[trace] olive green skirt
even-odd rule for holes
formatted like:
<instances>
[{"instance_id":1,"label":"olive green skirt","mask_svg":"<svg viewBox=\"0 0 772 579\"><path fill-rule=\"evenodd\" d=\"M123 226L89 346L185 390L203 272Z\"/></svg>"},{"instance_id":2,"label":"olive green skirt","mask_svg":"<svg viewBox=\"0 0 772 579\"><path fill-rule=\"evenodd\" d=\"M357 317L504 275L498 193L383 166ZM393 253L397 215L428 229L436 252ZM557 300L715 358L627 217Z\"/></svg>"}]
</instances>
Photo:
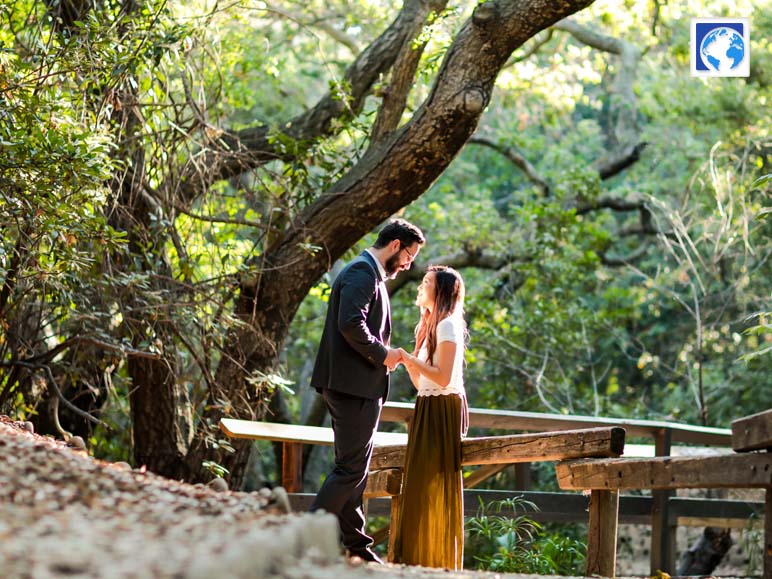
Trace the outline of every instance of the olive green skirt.
<instances>
[{"instance_id":1,"label":"olive green skirt","mask_svg":"<svg viewBox=\"0 0 772 579\"><path fill-rule=\"evenodd\" d=\"M458 395L417 396L413 418L410 423L404 477L395 542L395 562L407 564L462 570L464 532L463 509L463 485L461 467L461 433L464 426L465 401Z\"/></svg>"}]
</instances>

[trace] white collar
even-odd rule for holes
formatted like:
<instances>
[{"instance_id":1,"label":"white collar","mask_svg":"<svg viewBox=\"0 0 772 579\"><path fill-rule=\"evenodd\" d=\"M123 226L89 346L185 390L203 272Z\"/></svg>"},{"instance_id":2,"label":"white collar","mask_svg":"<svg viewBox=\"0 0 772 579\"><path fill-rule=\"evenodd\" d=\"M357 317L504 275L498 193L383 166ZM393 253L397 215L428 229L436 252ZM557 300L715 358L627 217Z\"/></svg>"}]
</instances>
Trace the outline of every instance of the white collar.
<instances>
[{"instance_id":1,"label":"white collar","mask_svg":"<svg viewBox=\"0 0 772 579\"><path fill-rule=\"evenodd\" d=\"M364 250L371 255L374 260L381 277L381 280L384 281L386 280L386 272L381 262L375 254L368 248Z\"/></svg>"}]
</instances>

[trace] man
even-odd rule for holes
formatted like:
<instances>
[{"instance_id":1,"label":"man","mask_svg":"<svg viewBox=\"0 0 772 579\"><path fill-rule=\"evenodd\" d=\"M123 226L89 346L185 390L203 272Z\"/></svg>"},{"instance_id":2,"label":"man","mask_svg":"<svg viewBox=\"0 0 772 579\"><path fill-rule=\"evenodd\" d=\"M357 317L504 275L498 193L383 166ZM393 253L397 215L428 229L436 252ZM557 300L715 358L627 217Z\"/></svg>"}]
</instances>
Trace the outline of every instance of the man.
<instances>
[{"instance_id":1,"label":"man","mask_svg":"<svg viewBox=\"0 0 772 579\"><path fill-rule=\"evenodd\" d=\"M399 351L389 347L391 327L389 298L384 282L411 266L425 240L420 229L404 220L395 218L381 230L375 243L347 265L333 282L324 329L310 385L322 394L331 416L334 434L335 466L324 482L310 510L323 509L338 516L343 544L350 556L358 556L367 561L382 563L371 549L373 540L365 532L365 519L362 509L362 496L366 486L374 438L383 404L388 393L389 373L400 361Z\"/></svg>"}]
</instances>

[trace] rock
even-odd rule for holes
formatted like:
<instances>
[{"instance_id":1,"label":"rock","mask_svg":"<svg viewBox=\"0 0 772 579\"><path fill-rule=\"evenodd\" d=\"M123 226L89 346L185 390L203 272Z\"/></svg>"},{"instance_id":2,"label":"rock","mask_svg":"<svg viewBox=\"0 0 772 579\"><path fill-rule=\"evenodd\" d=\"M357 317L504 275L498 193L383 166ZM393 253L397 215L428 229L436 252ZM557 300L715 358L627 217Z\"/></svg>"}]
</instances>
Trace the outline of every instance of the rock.
<instances>
[{"instance_id":1,"label":"rock","mask_svg":"<svg viewBox=\"0 0 772 579\"><path fill-rule=\"evenodd\" d=\"M277 487L273 489L271 498L273 503L283 512L287 514L292 513L292 509L290 504L288 495L286 491L283 487Z\"/></svg>"},{"instance_id":2,"label":"rock","mask_svg":"<svg viewBox=\"0 0 772 579\"><path fill-rule=\"evenodd\" d=\"M222 477L216 477L206 484L209 488L218 492L224 492L229 490L228 484Z\"/></svg>"},{"instance_id":3,"label":"rock","mask_svg":"<svg viewBox=\"0 0 772 579\"><path fill-rule=\"evenodd\" d=\"M78 436L71 436L67 441L67 446L79 450L86 450L86 446L85 442L82 437Z\"/></svg>"}]
</instances>

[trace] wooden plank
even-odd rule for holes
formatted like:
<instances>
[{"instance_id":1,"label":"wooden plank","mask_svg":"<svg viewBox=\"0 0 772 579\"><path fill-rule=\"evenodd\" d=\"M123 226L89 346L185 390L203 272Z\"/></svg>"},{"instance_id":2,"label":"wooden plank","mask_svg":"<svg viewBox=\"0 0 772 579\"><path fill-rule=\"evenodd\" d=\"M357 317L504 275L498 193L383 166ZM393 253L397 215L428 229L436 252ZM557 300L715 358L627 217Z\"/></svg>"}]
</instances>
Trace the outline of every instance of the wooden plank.
<instances>
[{"instance_id":1,"label":"wooden plank","mask_svg":"<svg viewBox=\"0 0 772 579\"><path fill-rule=\"evenodd\" d=\"M649 459L603 459L568 461L556 465L556 473L560 488L568 490L607 489L607 490L642 489L713 488L743 488L772 486L772 453L755 453L699 457L665 457Z\"/></svg>"},{"instance_id":2,"label":"wooden plank","mask_svg":"<svg viewBox=\"0 0 772 579\"><path fill-rule=\"evenodd\" d=\"M744 452L754 450L768 450L772 449L772 409L735 420L731 423L732 437L732 446L735 451L740 452Z\"/></svg>"},{"instance_id":3,"label":"wooden plank","mask_svg":"<svg viewBox=\"0 0 772 579\"><path fill-rule=\"evenodd\" d=\"M406 445L391 445L389 446L383 446L374 448L370 464L370 471L395 468L403 468L406 454Z\"/></svg>"},{"instance_id":4,"label":"wooden plank","mask_svg":"<svg viewBox=\"0 0 772 579\"><path fill-rule=\"evenodd\" d=\"M477 469L468 476L464 478L463 483L465 489L475 488L476 486L510 466L509 464L494 464L492 465L484 465Z\"/></svg>"},{"instance_id":5,"label":"wooden plank","mask_svg":"<svg viewBox=\"0 0 772 579\"><path fill-rule=\"evenodd\" d=\"M302 491L302 473L303 445L300 443L284 442L282 448L282 485L288 493L296 493Z\"/></svg>"},{"instance_id":6,"label":"wooden plank","mask_svg":"<svg viewBox=\"0 0 772 579\"><path fill-rule=\"evenodd\" d=\"M624 429L617 427L608 427L579 430L491 437L469 438L462 441L462 465L472 465L514 463L519 462L564 460L581 457L600 457L619 456L623 451L625 434Z\"/></svg>"},{"instance_id":7,"label":"wooden plank","mask_svg":"<svg viewBox=\"0 0 772 579\"><path fill-rule=\"evenodd\" d=\"M567 460L572 458L617 456L623 452L625 430L617 427L607 427L580 430L490 437L468 438L462 440L462 466L497 464L510 464L521 462ZM406 448L403 444L396 446L386 446L374 449L370 470L376 470L391 468L400 468L404 466Z\"/></svg>"},{"instance_id":8,"label":"wooden plank","mask_svg":"<svg viewBox=\"0 0 772 579\"><path fill-rule=\"evenodd\" d=\"M765 520L764 550L763 557L763 579L772 579L772 488L767 488L766 493Z\"/></svg>"},{"instance_id":9,"label":"wooden plank","mask_svg":"<svg viewBox=\"0 0 772 579\"><path fill-rule=\"evenodd\" d=\"M670 573L675 573L676 527L670 516L670 500L675 491L663 489L652 490L651 539L650 562L650 576L656 575L659 570ZM655 439L655 452L657 456L667 456L671 455L672 437L672 429L660 429Z\"/></svg>"},{"instance_id":10,"label":"wooden plank","mask_svg":"<svg viewBox=\"0 0 772 579\"><path fill-rule=\"evenodd\" d=\"M763 520L764 502L725 499L672 497L670 501L670 510L671 520L681 526L699 526L730 527L737 528L746 527L754 521L759 521Z\"/></svg>"},{"instance_id":11,"label":"wooden plank","mask_svg":"<svg viewBox=\"0 0 772 579\"><path fill-rule=\"evenodd\" d=\"M289 424L240 420L223 418L219 421L221 430L230 437L239 438L276 441L281 442L294 442L319 445L332 445L335 439L332 428ZM407 444L407 433L376 432L374 444L377 446Z\"/></svg>"},{"instance_id":12,"label":"wooden plank","mask_svg":"<svg viewBox=\"0 0 772 579\"><path fill-rule=\"evenodd\" d=\"M541 432L561 430L570 430L594 427L621 426L627 431L627 437L639 437L655 438L658 431L664 428L672 430L672 439L674 443L681 443L718 446L731 446L731 429L699 426L659 421L655 421L541 413L470 408L470 426L476 428ZM406 422L412 415L413 403L387 402L382 409L381 422Z\"/></svg>"},{"instance_id":13,"label":"wooden plank","mask_svg":"<svg viewBox=\"0 0 772 579\"><path fill-rule=\"evenodd\" d=\"M531 463L517 463L514 465L515 475L515 481L513 486L513 490L529 490L531 486Z\"/></svg>"},{"instance_id":14,"label":"wooden plank","mask_svg":"<svg viewBox=\"0 0 772 579\"><path fill-rule=\"evenodd\" d=\"M727 528L735 529L739 531L744 531L751 527L755 527L760 526L760 521L750 521L747 519L735 519L715 517L676 517L677 526L692 527L698 527L702 528L706 527Z\"/></svg>"},{"instance_id":15,"label":"wooden plank","mask_svg":"<svg viewBox=\"0 0 772 579\"><path fill-rule=\"evenodd\" d=\"M619 501L619 495L617 491L593 490L590 496L586 575L589 576L615 577L617 528Z\"/></svg>"},{"instance_id":16,"label":"wooden plank","mask_svg":"<svg viewBox=\"0 0 772 579\"><path fill-rule=\"evenodd\" d=\"M544 492L530 491L522 492L495 490L464 489L464 511L466 517L476 516L481 499L485 504L520 497L535 504L539 511L527 511L528 517L540 522L587 522L589 496L579 492ZM747 528L751 515L763 525L764 502L750 502L734 500L686 498L671 498L670 514L679 525L700 527L711 526L741 528ZM619 524L635 524L648 525L651 520L652 500L650 496L630 495L621 494L619 498ZM389 517L390 498L376 498L368 501L368 515ZM289 494L293 511L307 511L314 499L315 493ZM502 515L507 516L524 514L521 512L502 511Z\"/></svg>"},{"instance_id":17,"label":"wooden plank","mask_svg":"<svg viewBox=\"0 0 772 579\"><path fill-rule=\"evenodd\" d=\"M366 499L399 495L401 493L402 479L402 469L389 469L370 472L366 488L364 492L364 498Z\"/></svg>"}]
</instances>

